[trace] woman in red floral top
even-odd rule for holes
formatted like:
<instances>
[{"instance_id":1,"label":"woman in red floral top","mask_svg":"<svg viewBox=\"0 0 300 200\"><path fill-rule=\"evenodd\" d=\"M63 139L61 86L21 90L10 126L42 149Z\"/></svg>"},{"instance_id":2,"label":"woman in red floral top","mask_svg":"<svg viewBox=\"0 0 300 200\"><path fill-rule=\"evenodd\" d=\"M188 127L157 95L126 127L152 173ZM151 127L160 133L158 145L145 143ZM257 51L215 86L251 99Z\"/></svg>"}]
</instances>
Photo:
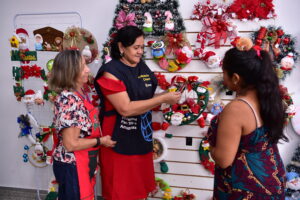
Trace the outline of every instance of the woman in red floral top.
<instances>
[{"instance_id":1,"label":"woman in red floral top","mask_svg":"<svg viewBox=\"0 0 300 200\"><path fill-rule=\"evenodd\" d=\"M90 71L79 51L73 50L67 50L58 54L55 58L49 81L50 89L58 93L54 103L54 122L58 135L58 142L53 152L53 159L54 157L53 168L54 174L59 185L59 192L58 196L59 200L76 200L83 199L90 200L94 199L94 193L95 177L97 166L97 156L100 144L106 147L114 147L115 143L109 136L100 137L101 133L98 117L98 111L89 100L87 95L83 92L82 87L88 80L88 76Z\"/></svg>"}]
</instances>

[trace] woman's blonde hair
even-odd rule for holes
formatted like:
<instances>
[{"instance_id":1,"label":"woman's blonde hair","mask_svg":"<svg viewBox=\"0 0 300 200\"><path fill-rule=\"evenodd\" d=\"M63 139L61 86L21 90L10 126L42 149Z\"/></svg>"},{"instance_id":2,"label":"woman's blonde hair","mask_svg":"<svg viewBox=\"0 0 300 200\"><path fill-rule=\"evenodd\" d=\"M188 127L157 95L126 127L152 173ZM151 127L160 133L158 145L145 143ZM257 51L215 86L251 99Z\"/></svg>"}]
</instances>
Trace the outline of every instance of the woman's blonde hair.
<instances>
[{"instance_id":1,"label":"woman's blonde hair","mask_svg":"<svg viewBox=\"0 0 300 200\"><path fill-rule=\"evenodd\" d=\"M76 81L81 71L81 58L82 60L81 53L77 50L65 50L56 55L56 56L54 60L53 67L50 74L49 81L49 89L56 92L56 93L60 93L64 90L75 90L76 86Z\"/></svg>"}]
</instances>

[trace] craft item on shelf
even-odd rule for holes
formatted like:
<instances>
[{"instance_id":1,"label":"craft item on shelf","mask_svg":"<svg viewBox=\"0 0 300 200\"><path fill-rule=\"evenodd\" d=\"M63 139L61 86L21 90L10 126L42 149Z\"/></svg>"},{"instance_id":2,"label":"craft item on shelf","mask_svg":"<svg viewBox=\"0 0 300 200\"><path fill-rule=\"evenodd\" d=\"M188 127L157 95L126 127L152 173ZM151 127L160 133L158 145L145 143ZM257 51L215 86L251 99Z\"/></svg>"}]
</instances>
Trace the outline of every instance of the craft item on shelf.
<instances>
[{"instance_id":1,"label":"craft item on shelf","mask_svg":"<svg viewBox=\"0 0 300 200\"><path fill-rule=\"evenodd\" d=\"M23 86L23 84L24 80L30 78L30 77L39 78L45 83L47 82L47 77L44 69L36 65L31 65L33 66L27 65L22 65L19 67L14 66L12 69L12 73L16 83L14 87L14 93L18 101L21 101L27 104L35 103L35 102L39 105L43 105L43 100L41 99L40 92L36 92L30 89L26 90L26 92ZM37 93L36 95L34 94Z\"/></svg>"},{"instance_id":2,"label":"craft item on shelf","mask_svg":"<svg viewBox=\"0 0 300 200\"><path fill-rule=\"evenodd\" d=\"M13 49L11 50L18 50L19 48L19 44L21 41L21 40L17 34L13 34L13 36L9 39L11 48Z\"/></svg>"},{"instance_id":3,"label":"craft item on shelf","mask_svg":"<svg viewBox=\"0 0 300 200\"><path fill-rule=\"evenodd\" d=\"M199 147L199 151L200 161L201 165L203 165L205 169L206 169L212 173L210 174L214 174L215 163L211 157L209 150L210 146L207 137L204 137L201 141Z\"/></svg>"},{"instance_id":4,"label":"craft item on shelf","mask_svg":"<svg viewBox=\"0 0 300 200\"><path fill-rule=\"evenodd\" d=\"M146 32L152 32L153 30L153 20L151 14L148 12L147 11L144 15L146 19L145 18L145 23L143 25L143 31Z\"/></svg>"},{"instance_id":5,"label":"craft item on shelf","mask_svg":"<svg viewBox=\"0 0 300 200\"><path fill-rule=\"evenodd\" d=\"M175 196L173 200L196 200L196 195L191 193L190 193L189 189L186 189L182 191L181 190L180 195Z\"/></svg>"},{"instance_id":6,"label":"craft item on shelf","mask_svg":"<svg viewBox=\"0 0 300 200\"><path fill-rule=\"evenodd\" d=\"M37 55L36 51L29 51L28 49L24 50L18 50L12 49L11 52L11 61L36 61L37 59Z\"/></svg>"},{"instance_id":7,"label":"craft item on shelf","mask_svg":"<svg viewBox=\"0 0 300 200\"><path fill-rule=\"evenodd\" d=\"M170 124L166 122L158 123L160 122L152 122L152 127L153 131L161 130L166 131L168 128Z\"/></svg>"},{"instance_id":8,"label":"craft item on shelf","mask_svg":"<svg viewBox=\"0 0 300 200\"><path fill-rule=\"evenodd\" d=\"M279 27L270 26L268 27L260 27L260 29L253 34L253 41L255 45L254 48L257 49L261 49L267 51L270 55L274 63L277 74L280 79L285 79L288 74L290 74L295 65L294 65L298 57L298 53L295 48L295 39L291 35L287 34Z\"/></svg>"},{"instance_id":9,"label":"craft item on shelf","mask_svg":"<svg viewBox=\"0 0 300 200\"><path fill-rule=\"evenodd\" d=\"M299 135L300 135L300 107L298 107L300 106L296 107L295 112L295 114L291 120L291 123L294 131Z\"/></svg>"},{"instance_id":10,"label":"craft item on shelf","mask_svg":"<svg viewBox=\"0 0 300 200\"><path fill-rule=\"evenodd\" d=\"M227 11L233 19L238 19L244 21L253 20L258 21L264 19L268 19L275 18L276 16L273 3L273 0L236 0L228 7Z\"/></svg>"},{"instance_id":11,"label":"craft item on shelf","mask_svg":"<svg viewBox=\"0 0 300 200\"><path fill-rule=\"evenodd\" d=\"M221 58L213 51L207 51L205 50L207 35L205 32L201 32L197 34L197 39L195 43L194 57L195 56L200 58L200 60L204 61L207 67L211 68L215 68L220 67L221 63Z\"/></svg>"},{"instance_id":12,"label":"craft item on shelf","mask_svg":"<svg viewBox=\"0 0 300 200\"><path fill-rule=\"evenodd\" d=\"M135 19L135 13L131 13L125 14L127 13L123 10L121 10L118 14L118 15L115 22L115 26L118 30L126 26L136 26L135 21L134 23Z\"/></svg>"},{"instance_id":13,"label":"craft item on shelf","mask_svg":"<svg viewBox=\"0 0 300 200\"><path fill-rule=\"evenodd\" d=\"M62 49L63 38L64 34L63 32L52 27L47 26L33 31L34 36L35 40L35 50L38 51L61 51Z\"/></svg>"},{"instance_id":14,"label":"craft item on shelf","mask_svg":"<svg viewBox=\"0 0 300 200\"><path fill-rule=\"evenodd\" d=\"M285 110L285 124L286 126L295 115L296 113L296 109L294 105L293 100L291 96L288 92L288 89L282 85L279 86L282 98L283 103Z\"/></svg>"},{"instance_id":15,"label":"craft item on shelf","mask_svg":"<svg viewBox=\"0 0 300 200\"><path fill-rule=\"evenodd\" d=\"M164 15L166 16L165 25L165 30L168 31L173 31L175 27L173 19L173 17L172 13L168 10L166 11L165 11Z\"/></svg>"},{"instance_id":16,"label":"craft item on shelf","mask_svg":"<svg viewBox=\"0 0 300 200\"><path fill-rule=\"evenodd\" d=\"M209 94L207 86L208 86L209 82L203 82L199 81L197 76L191 76L186 79L185 77L177 75L172 78L172 82L168 90L171 91L179 91L182 93L179 102L173 105L162 104L161 109L163 113L164 119L169 123L173 125L186 125L191 123L199 118L201 114L206 108L208 102Z\"/></svg>"},{"instance_id":17,"label":"craft item on shelf","mask_svg":"<svg viewBox=\"0 0 300 200\"><path fill-rule=\"evenodd\" d=\"M228 13L226 11L228 7L228 6L223 3L223 1L221 4L221 1L215 2L209 0L204 3L202 2L204 1L198 2L198 3L194 5L194 9L190 18L193 20L201 20L205 17L220 18L224 15L228 15Z\"/></svg>"},{"instance_id":18,"label":"craft item on shelf","mask_svg":"<svg viewBox=\"0 0 300 200\"><path fill-rule=\"evenodd\" d=\"M20 40L19 41L19 50L21 50L28 51L29 49L29 35L27 31L23 28L17 28L19 29L15 29L17 30L15 31L17 35Z\"/></svg>"},{"instance_id":19,"label":"craft item on shelf","mask_svg":"<svg viewBox=\"0 0 300 200\"><path fill-rule=\"evenodd\" d=\"M193 56L193 52L191 48L190 43L188 42L184 33L174 34L170 33L167 33L163 40L157 41L149 41L148 43L152 50L151 52L154 59L162 69L163 69L170 72L174 72L180 70L185 67L185 66L191 62ZM168 57L173 57L171 58Z\"/></svg>"},{"instance_id":20,"label":"craft item on shelf","mask_svg":"<svg viewBox=\"0 0 300 200\"><path fill-rule=\"evenodd\" d=\"M162 199L165 200L172 200L173 196L172 198L172 190L167 182L160 178L156 177L155 176L155 180L157 187L156 191L153 193L152 194L153 197L159 190L161 191L163 195Z\"/></svg>"},{"instance_id":21,"label":"craft item on shelf","mask_svg":"<svg viewBox=\"0 0 300 200\"><path fill-rule=\"evenodd\" d=\"M154 135L153 138L153 159L154 163L158 163L160 164L160 168L161 172L166 173L169 171L167 163L163 160L165 159L167 155L167 151L168 149L166 143L163 138L162 138L158 136Z\"/></svg>"},{"instance_id":22,"label":"craft item on shelf","mask_svg":"<svg viewBox=\"0 0 300 200\"><path fill-rule=\"evenodd\" d=\"M72 26L67 29L64 34L63 41L63 49L76 49L82 52L82 53L85 57L86 63L88 64L92 62L97 58L98 54L98 47L97 42L94 36L87 30L86 29Z\"/></svg>"}]
</instances>

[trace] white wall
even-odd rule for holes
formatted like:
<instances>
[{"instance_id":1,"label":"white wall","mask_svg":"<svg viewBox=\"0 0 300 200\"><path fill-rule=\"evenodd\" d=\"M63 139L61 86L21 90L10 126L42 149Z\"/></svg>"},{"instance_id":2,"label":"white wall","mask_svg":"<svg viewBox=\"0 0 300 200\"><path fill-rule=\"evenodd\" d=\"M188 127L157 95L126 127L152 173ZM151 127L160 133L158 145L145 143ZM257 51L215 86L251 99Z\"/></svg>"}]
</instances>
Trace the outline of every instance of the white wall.
<instances>
[{"instance_id":1,"label":"white wall","mask_svg":"<svg viewBox=\"0 0 300 200\"><path fill-rule=\"evenodd\" d=\"M16 101L14 96L12 87L14 83L11 70L12 66L9 54L10 49L8 40L14 30L13 23L13 19L16 14L25 13L56 12L76 11L81 15L83 27L92 32L96 38L99 46L106 40L108 32L111 26L115 8L118 2L117 0L107 0L73 1L69 0L61 1L56 0L48 1L44 1L30 0L26 1L10 0L1 0L0 7L0 36L0 53L1 67L0 80L1 86L0 90L1 94L0 101L0 126L2 130L0 133L1 137L0 144L0 186L35 189L33 188L47 189L49 177L51 176L50 168L36 169L29 164L22 161L23 147L28 142L23 139L17 139L19 129L16 119L19 115L25 113L25 109L24 105ZM177 186L176 192L182 187L188 187L195 188L194 192L206 198L211 195L211 188L213 179L196 162L198 158L197 150L201 135L199 135L207 129L201 129L196 126L190 126L177 128L171 127L169 130L175 137L167 141L170 149L168 156L170 172L174 175L158 175L169 180L170 185ZM278 17L274 22L273 20L267 21L273 24L280 25L284 28L285 32L289 33L296 37L300 42L300 29L298 21L300 4L299 0L293 0L285 1L275 0L275 9ZM288 126L287 133L290 139L289 143L282 144L279 146L285 165L289 162L294 151L299 142L299 137L293 130L291 126ZM284 83L289 88L289 92L293 94L294 103L300 107L300 85L298 80L300 76L299 63L297 67ZM184 19L188 19L193 9L193 5L198 1L194 0L180 0L180 11ZM192 72L195 66L199 66L198 71L200 76L205 69L201 67L201 61L186 67L187 72ZM255 30L259 27L258 23L243 24L239 23L240 27L250 30ZM191 147L185 147L185 137L188 131L188 136L194 136L194 145ZM186 20L187 31L200 30L200 27L195 27L196 23ZM151 61L147 61L151 68L158 71L160 69ZM195 42L195 34L187 34L191 43ZM209 75L202 75L207 78Z\"/></svg>"}]
</instances>

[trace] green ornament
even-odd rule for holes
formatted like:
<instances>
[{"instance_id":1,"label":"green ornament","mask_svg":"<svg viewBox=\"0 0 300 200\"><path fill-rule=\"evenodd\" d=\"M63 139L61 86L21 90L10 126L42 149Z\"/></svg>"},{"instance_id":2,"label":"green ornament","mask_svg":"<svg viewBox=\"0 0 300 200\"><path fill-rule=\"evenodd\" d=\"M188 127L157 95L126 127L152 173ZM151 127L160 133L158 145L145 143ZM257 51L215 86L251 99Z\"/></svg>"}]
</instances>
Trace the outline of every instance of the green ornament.
<instances>
[{"instance_id":1,"label":"green ornament","mask_svg":"<svg viewBox=\"0 0 300 200\"><path fill-rule=\"evenodd\" d=\"M167 173L169 169L166 163L167 162L161 161L160 164L160 169L162 173Z\"/></svg>"},{"instance_id":2,"label":"green ornament","mask_svg":"<svg viewBox=\"0 0 300 200\"><path fill-rule=\"evenodd\" d=\"M51 71L53 67L54 59L50 59L47 63L46 65L49 72L51 72Z\"/></svg>"}]
</instances>

